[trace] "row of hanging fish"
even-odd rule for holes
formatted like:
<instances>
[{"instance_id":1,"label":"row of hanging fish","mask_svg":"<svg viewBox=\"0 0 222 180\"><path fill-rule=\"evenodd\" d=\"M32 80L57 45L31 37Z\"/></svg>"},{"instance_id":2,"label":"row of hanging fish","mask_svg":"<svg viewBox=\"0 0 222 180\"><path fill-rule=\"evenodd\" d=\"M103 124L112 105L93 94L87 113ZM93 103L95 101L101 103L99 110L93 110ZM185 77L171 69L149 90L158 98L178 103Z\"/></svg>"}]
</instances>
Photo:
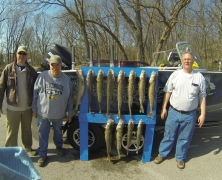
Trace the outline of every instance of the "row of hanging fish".
<instances>
[{"instance_id":1,"label":"row of hanging fish","mask_svg":"<svg viewBox=\"0 0 222 180\"><path fill-rule=\"evenodd\" d=\"M118 113L118 118L120 118L121 114L121 109L123 101L125 87L127 86L128 103L129 113L131 117L132 115L132 109L133 99L135 94L136 80L136 72L132 69L129 74L128 83L125 82L125 73L122 69L120 71L117 78L117 91ZM115 85L115 77L114 72L111 68L108 72L107 77L107 86L106 90L107 98L107 104L106 115L109 116L110 114L110 110L112 102ZM154 111L155 96L156 86L155 81L156 83L157 72L153 71L150 76L149 81L148 95L150 103L150 110L149 114L147 114L150 118L154 118L153 109ZM144 109L143 104L145 100L145 93L147 77L146 72L145 70L142 70L140 75L139 78L138 88L139 98L140 109L139 110L140 113L144 113ZM101 113L102 105L102 100L104 92L104 86L103 88L104 78L104 73L102 70L98 70L98 75L96 79L96 87L99 110L99 113ZM87 74L87 85L89 108L89 112L91 112L91 101L93 82L94 72L90 69Z\"/></svg>"},{"instance_id":2,"label":"row of hanging fish","mask_svg":"<svg viewBox=\"0 0 222 180\"><path fill-rule=\"evenodd\" d=\"M129 112L130 116L132 116L132 106L134 98L136 85L136 72L133 70L131 70L129 75L128 82L129 83L125 82L125 72L121 69L117 78L117 92L118 114L118 118L122 117L121 116L121 109L125 92L125 87L127 87L128 104ZM114 70L110 69L107 75L107 85L106 89L107 99L106 105L107 105L106 111L106 115L109 116L115 87L115 79ZM81 71L77 71L77 77L76 88L74 99L75 104L74 111L74 115L78 115L78 107L81 103L81 100L84 93L85 87L84 82L84 78ZM155 102L156 84L155 85L157 74L154 70L150 75L149 81L148 96L149 100L150 112L146 115L151 118L154 118L154 114L153 114ZM145 100L145 93L147 77L145 70L142 70L139 76L138 88L139 100L139 107L140 105L139 112L144 114L144 109L143 104ZM98 104L99 110L100 114L102 110L102 103L103 95L105 94L104 90L104 72L100 69L96 78L96 88ZM94 78L94 73L92 69L89 69L87 75L86 80L87 82L86 87L88 95L89 112L91 112L92 102L92 97Z\"/></svg>"},{"instance_id":3,"label":"row of hanging fish","mask_svg":"<svg viewBox=\"0 0 222 180\"><path fill-rule=\"evenodd\" d=\"M105 138L107 154L107 158L110 163L111 159L110 161L110 156L112 141L112 136L113 132L114 120L110 118L109 118L105 127ZM123 134L124 125L124 121L121 119L120 119L116 127L116 147L118 155L118 159L121 159L121 150ZM134 128L134 122L131 118L131 120L129 120L127 127L127 156L131 145L132 139L132 135ZM141 119L137 127L136 136L136 152L138 155L138 152L140 144L143 128L144 121Z\"/></svg>"}]
</instances>

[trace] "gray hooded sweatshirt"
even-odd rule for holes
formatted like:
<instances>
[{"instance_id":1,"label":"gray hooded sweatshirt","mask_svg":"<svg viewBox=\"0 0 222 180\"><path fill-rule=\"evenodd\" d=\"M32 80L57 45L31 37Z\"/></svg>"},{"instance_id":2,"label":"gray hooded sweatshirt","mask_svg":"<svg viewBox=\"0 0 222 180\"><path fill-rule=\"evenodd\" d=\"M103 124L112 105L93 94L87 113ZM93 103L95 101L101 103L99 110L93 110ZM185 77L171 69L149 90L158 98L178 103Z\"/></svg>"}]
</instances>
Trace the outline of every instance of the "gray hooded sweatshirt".
<instances>
[{"instance_id":1,"label":"gray hooded sweatshirt","mask_svg":"<svg viewBox=\"0 0 222 180\"><path fill-rule=\"evenodd\" d=\"M38 77L35 83L33 97L32 110L37 112L43 119L45 118L51 120L62 120L66 115L66 111L69 118L73 116L73 85L70 79L66 74L62 73L60 77L56 78L51 75L50 70L41 73Z\"/></svg>"}]
</instances>

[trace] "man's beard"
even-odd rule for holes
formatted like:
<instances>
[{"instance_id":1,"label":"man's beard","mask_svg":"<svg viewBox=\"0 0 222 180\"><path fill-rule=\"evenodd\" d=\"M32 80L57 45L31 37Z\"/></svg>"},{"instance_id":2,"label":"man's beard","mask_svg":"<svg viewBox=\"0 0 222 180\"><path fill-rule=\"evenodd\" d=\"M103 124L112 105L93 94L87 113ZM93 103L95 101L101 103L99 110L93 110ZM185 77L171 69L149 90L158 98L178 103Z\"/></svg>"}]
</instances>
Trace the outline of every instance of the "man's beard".
<instances>
[{"instance_id":1,"label":"man's beard","mask_svg":"<svg viewBox=\"0 0 222 180\"><path fill-rule=\"evenodd\" d=\"M59 77L61 74L61 72L59 71L51 70L51 75L54 77Z\"/></svg>"}]
</instances>

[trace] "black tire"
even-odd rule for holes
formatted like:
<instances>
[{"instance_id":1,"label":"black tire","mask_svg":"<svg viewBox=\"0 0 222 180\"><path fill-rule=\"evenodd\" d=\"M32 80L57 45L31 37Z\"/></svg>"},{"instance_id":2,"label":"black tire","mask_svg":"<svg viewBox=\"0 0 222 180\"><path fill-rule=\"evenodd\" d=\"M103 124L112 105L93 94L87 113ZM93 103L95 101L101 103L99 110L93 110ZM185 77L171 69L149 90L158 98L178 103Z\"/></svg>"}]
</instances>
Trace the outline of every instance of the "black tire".
<instances>
[{"instance_id":1,"label":"black tire","mask_svg":"<svg viewBox=\"0 0 222 180\"><path fill-rule=\"evenodd\" d=\"M91 152L95 152L99 150L103 144L104 142L104 133L102 127L96 124L89 124L88 127L89 128L88 131L89 136L87 137L89 138L88 143L88 151ZM69 142L71 146L77 150L80 150L80 134L79 123L78 121L74 121L69 127L67 131L67 137Z\"/></svg>"},{"instance_id":2,"label":"black tire","mask_svg":"<svg viewBox=\"0 0 222 180\"><path fill-rule=\"evenodd\" d=\"M134 128L132 134L132 138L130 148L129 146L128 156L133 156L141 154L142 154L144 145L145 135L145 124L143 127L143 131L141 137L140 144L138 150L138 154L136 152L136 146L137 148L136 142L136 138L137 126L134 126ZM124 154L127 155L127 126L125 127L124 128L122 140L122 144L121 149Z\"/></svg>"}]
</instances>

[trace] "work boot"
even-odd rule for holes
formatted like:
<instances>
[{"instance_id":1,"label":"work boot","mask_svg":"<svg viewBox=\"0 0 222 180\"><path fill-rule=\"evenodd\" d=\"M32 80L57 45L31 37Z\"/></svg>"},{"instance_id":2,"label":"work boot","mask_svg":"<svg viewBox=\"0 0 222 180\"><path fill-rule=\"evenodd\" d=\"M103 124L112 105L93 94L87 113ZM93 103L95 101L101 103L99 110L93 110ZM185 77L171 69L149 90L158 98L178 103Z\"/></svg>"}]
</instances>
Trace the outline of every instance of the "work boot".
<instances>
[{"instance_id":1,"label":"work boot","mask_svg":"<svg viewBox=\"0 0 222 180\"><path fill-rule=\"evenodd\" d=\"M35 150L31 149L32 150L26 151L29 156L37 156L38 154L39 153Z\"/></svg>"},{"instance_id":2,"label":"work boot","mask_svg":"<svg viewBox=\"0 0 222 180\"><path fill-rule=\"evenodd\" d=\"M65 155L65 149L64 149L61 147L57 147L56 150L57 148L58 155L63 156Z\"/></svg>"},{"instance_id":3,"label":"work boot","mask_svg":"<svg viewBox=\"0 0 222 180\"><path fill-rule=\"evenodd\" d=\"M159 164L163 162L164 158L158 155L154 160L154 163Z\"/></svg>"},{"instance_id":4,"label":"work boot","mask_svg":"<svg viewBox=\"0 0 222 180\"><path fill-rule=\"evenodd\" d=\"M184 161L177 161L177 167L180 169L184 169L185 168L185 164Z\"/></svg>"},{"instance_id":5,"label":"work boot","mask_svg":"<svg viewBox=\"0 0 222 180\"><path fill-rule=\"evenodd\" d=\"M42 167L44 166L46 162L47 156L45 157L40 157L38 160L38 164L41 168Z\"/></svg>"}]
</instances>

